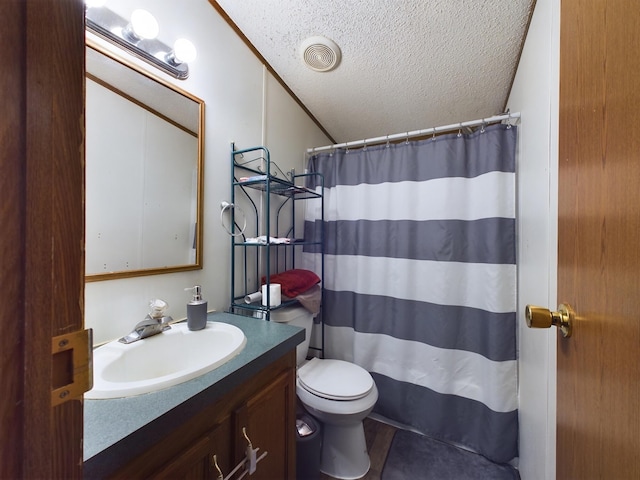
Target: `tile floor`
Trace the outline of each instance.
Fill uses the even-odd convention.
[[[369,471],[363,478],[365,480],[380,480],[394,435],[397,429],[387,424],[368,418],[364,422],[365,437],[371,462],[371,467]],[[504,466],[495,466],[496,470],[493,470],[493,464],[484,458],[484,460],[489,466],[477,463],[475,459],[468,458],[467,468],[458,468],[462,464],[456,463],[458,471],[465,478],[519,478],[517,471],[503,472]],[[320,480],[334,480],[334,478],[324,474],[320,474]],[[477,472],[467,470],[469,468],[473,469],[479,468]],[[409,480],[416,480],[413,474]]]

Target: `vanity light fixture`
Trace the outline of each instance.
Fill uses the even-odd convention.
[[[121,32],[123,37],[131,43],[135,45],[145,39],[151,40],[157,37],[159,30],[159,26],[157,21],[153,15],[147,11],[142,9],[137,9],[132,12],[130,23]]]
[[[154,66],[164,72],[178,79],[186,79],[189,74],[188,63],[196,59],[196,48],[188,39],[178,39],[175,43],[173,49],[155,38],[159,30],[158,23],[151,13],[141,9],[136,9],[133,13],[129,22],[102,5],[99,0],[85,0],[86,9],[85,13],[87,30],[101,38],[121,48],[138,58]]]
[[[166,57],[166,61],[173,65],[177,65],[181,63],[188,63],[194,61],[197,55],[196,49],[192,42],[184,38],[180,38],[174,43],[174,47],[172,51]]]

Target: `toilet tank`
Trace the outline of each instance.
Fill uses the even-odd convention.
[[[287,323],[287,324],[305,328],[305,340],[297,346],[296,352],[297,356],[297,366],[301,365],[306,360],[313,324],[313,316],[307,309],[301,306],[294,306],[290,307],[286,307],[270,311],[270,320],[280,323]]]

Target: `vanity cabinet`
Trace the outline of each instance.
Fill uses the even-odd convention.
[[[267,454],[258,464],[256,472],[251,476],[252,480],[268,480],[290,478],[295,478],[294,473],[287,476],[282,474],[295,469],[295,384],[290,382],[289,373],[285,372],[264,389],[253,396],[237,410],[234,416],[235,433],[242,432],[245,427],[254,448],[259,448],[257,455],[258,459],[266,450]],[[246,439],[241,436],[236,435],[235,455],[235,463],[241,461],[243,452],[247,445]],[[293,414],[294,421],[290,422]],[[293,401],[290,400],[293,395]]]
[[[160,439],[145,452],[117,470],[110,478],[129,479],[133,478],[210,479],[220,479],[213,457],[225,478],[244,459],[249,439],[254,449],[258,448],[257,458],[267,451],[267,456],[258,462],[256,470],[248,479],[295,479],[295,404],[295,351],[292,350],[262,370],[251,379],[240,385],[214,403],[194,412],[191,417]],[[245,469],[241,468],[231,478],[238,479]]]
[[[150,475],[152,478],[161,479],[216,479],[219,475],[216,465],[224,472],[231,471],[231,422],[230,418],[226,417],[221,423],[205,436],[194,442],[193,446],[180,453],[172,460]]]

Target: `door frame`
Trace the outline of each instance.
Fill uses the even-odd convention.
[[[80,0],[8,0],[0,3],[0,44],[7,55],[0,76],[0,93],[5,117],[0,128],[0,160],[2,167],[0,199],[3,234],[0,238],[2,295],[0,303],[0,324],[5,332],[0,337],[3,385],[7,390],[0,400],[2,419],[0,423],[0,476],[4,478],[80,478],[82,473],[82,399],[75,399],[52,408],[52,387],[55,383],[52,356],[52,337],[83,329],[84,297],[84,3]]]
[[[511,111],[521,113],[517,150],[517,199],[518,305],[516,319],[518,327],[518,381],[520,434],[518,467],[523,479],[555,480],[556,449],[555,444],[556,374],[556,332],[527,329],[523,313],[526,304],[556,305],[557,269],[557,229],[559,49],[560,4],[554,0],[537,0],[507,105]]]

